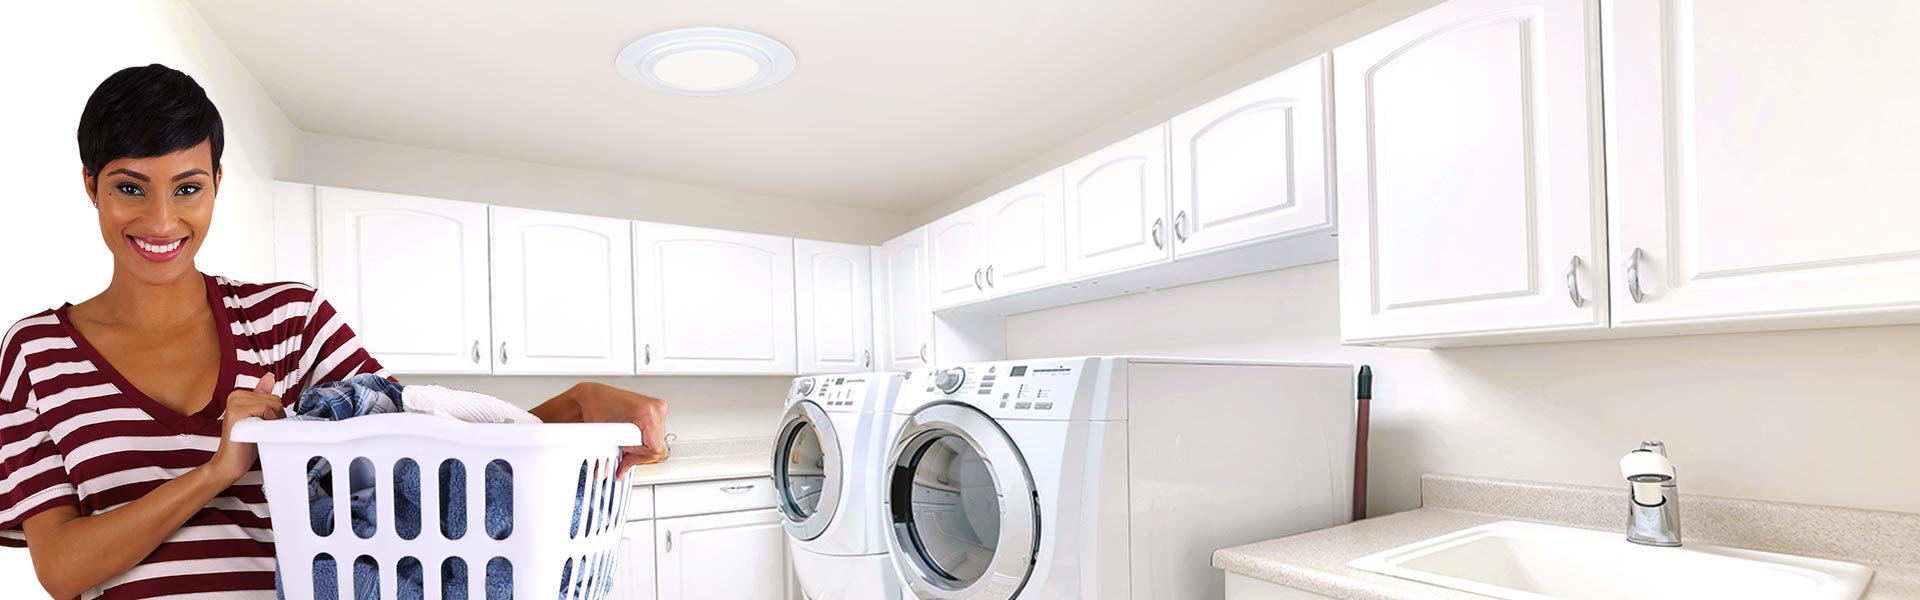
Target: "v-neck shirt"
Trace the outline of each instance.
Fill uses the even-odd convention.
[[[65,305],[18,321],[0,340],[0,545],[24,546],[20,524],[29,517],[60,505],[77,506],[82,515],[99,515],[139,498],[162,484],[206,463],[218,446],[228,393],[251,388],[270,371],[277,379],[274,391],[290,405],[306,387],[366,373],[388,374],[367,352],[339,314],[310,287],[299,283],[250,284],[203,275],[219,335],[221,361],[215,393],[206,407],[192,414],[178,413],[137,390],[74,327]],[[269,598],[274,588],[273,538],[257,465],[195,515],[136,566],[82,595],[85,599],[210,598]]]

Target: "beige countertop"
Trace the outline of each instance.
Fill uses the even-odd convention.
[[[1332,598],[1350,600],[1484,600],[1483,596],[1354,569],[1345,565],[1351,560],[1446,533],[1503,520],[1523,520],[1603,530],[1623,529],[1624,490],[1431,475],[1423,478],[1423,509],[1364,520],[1338,527],[1216,551],[1212,564],[1228,572]],[[1920,599],[1920,515],[1701,496],[1682,497],[1688,541],[1858,562],[1874,568],[1875,576],[1863,600]]]
[[[770,477],[772,469],[771,461],[772,445],[771,439],[749,438],[676,443],[668,460],[656,464],[635,467],[632,480],[633,485],[640,486],[754,477]]]

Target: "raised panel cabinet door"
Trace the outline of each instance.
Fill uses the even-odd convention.
[[[926,230],[922,227],[885,243],[875,250],[875,266],[877,298],[876,317],[880,327],[878,333],[880,349],[884,364],[882,370],[901,371],[928,366],[932,357],[932,314],[927,299],[929,286],[926,282]]]
[[[657,596],[654,523],[650,521],[633,521],[625,524],[619,546],[614,578],[612,598],[616,600],[655,600]]]
[[[495,206],[491,208],[492,256],[493,373],[500,374],[633,374],[634,366],[631,228],[626,220]]]
[[[984,251],[988,261],[982,274],[988,295],[1002,295],[1040,287],[1065,280],[1065,248],[1062,221],[1063,172],[1056,169],[994,195],[982,203],[986,219]]]
[[[873,370],[876,360],[873,348],[872,282],[869,246],[807,240],[794,240],[798,354],[800,373],[840,373]]]
[[[981,298],[987,294],[984,279],[987,256],[984,247],[986,243],[986,218],[985,203],[980,203],[963,209],[933,222],[925,227],[927,237],[929,298],[931,306],[936,309],[949,307]]]
[[[1412,339],[1465,339],[1599,329],[1607,326],[1605,247],[1596,71],[1595,4],[1578,0],[1452,0],[1341,47],[1334,52],[1339,177],[1342,334],[1348,342]]]
[[[1171,259],[1170,204],[1167,152],[1169,126],[1161,125],[1074,161],[1064,167],[1064,232],[1066,277],[1078,279],[1162,262]]]
[[[1628,328],[1699,324],[1762,328],[1920,321],[1920,204],[1912,197],[1920,185],[1920,124],[1912,107],[1920,89],[1920,3],[1897,0],[1826,2],[1764,0],[1612,1],[1603,4],[1608,147],[1608,180],[1615,326]]]
[[[446,374],[489,373],[493,362],[486,357],[490,344],[488,209],[483,204],[323,187],[317,189],[320,293],[343,315],[369,353],[393,373]]]
[[[786,538],[778,511],[772,509],[656,520],[656,557],[659,600],[729,600],[782,598],[788,590]]]
[[[1281,238],[1330,233],[1335,222],[1328,159],[1328,59],[1322,55],[1175,117],[1171,122],[1172,230],[1175,259]]]
[[[796,373],[795,314],[793,242],[791,238],[635,221],[635,296],[639,373],[788,374]]]

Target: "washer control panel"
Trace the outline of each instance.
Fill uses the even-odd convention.
[[[810,400],[829,409],[853,408],[864,403],[872,386],[881,384],[888,375],[873,373],[805,377],[797,378],[790,390],[789,401]]]
[[[1014,415],[1064,414],[1075,396],[1083,375],[1093,361],[1081,359],[1054,359],[976,363],[923,370],[907,380],[907,390],[928,400],[945,399],[964,401],[995,413]]]

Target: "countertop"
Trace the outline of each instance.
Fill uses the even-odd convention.
[[[770,477],[772,469],[771,461],[772,439],[749,438],[676,443],[668,459],[660,463],[635,467],[632,478],[633,485],[640,486],[753,477]]]
[[[1423,478],[1423,508],[1318,531],[1216,551],[1212,565],[1228,572],[1333,598],[1349,600],[1485,600],[1482,596],[1346,567],[1353,559],[1446,533],[1503,520],[1519,520],[1604,530],[1620,521],[1625,490],[1433,475]],[[1859,562],[1876,570],[1864,600],[1920,599],[1920,515],[1703,496],[1682,497],[1688,541]]]

